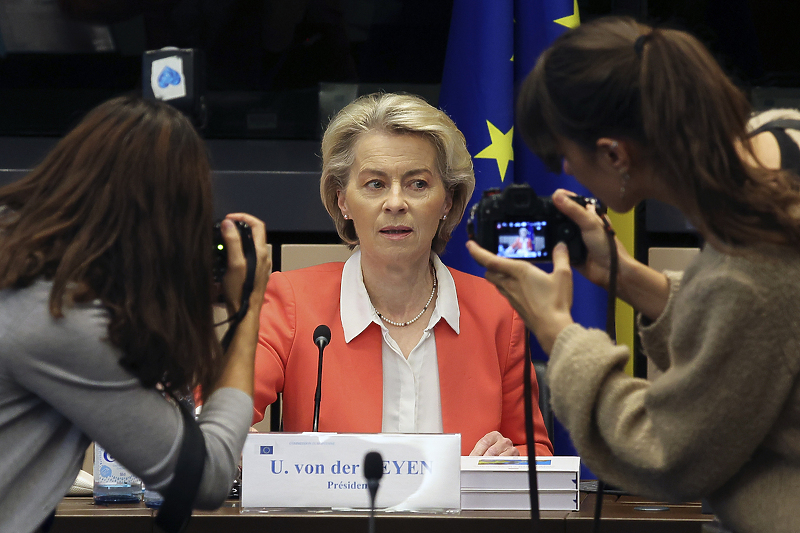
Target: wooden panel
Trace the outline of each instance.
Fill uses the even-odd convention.
[[[683,271],[700,250],[699,248],[688,248],[668,247],[664,248],[654,247],[649,249],[648,265],[658,271],[670,270],[677,271]]]
[[[283,271],[293,270],[330,262],[337,262],[346,261],[355,250],[350,250],[348,246],[343,244],[285,244],[281,246],[281,262],[280,269]]]

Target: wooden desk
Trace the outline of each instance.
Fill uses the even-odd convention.
[[[712,523],[713,515],[702,513],[700,502],[671,504],[647,500],[631,496],[617,496],[605,495],[603,500],[601,531],[605,533],[674,533],[681,532],[701,533],[703,523]],[[591,533],[596,497],[593,493],[588,495],[581,501],[581,511],[570,513],[566,518],[565,533]]]
[[[74,532],[87,533],[103,532],[114,533],[140,533],[144,532],[153,533],[153,511],[142,504],[113,505],[107,506],[95,505],[91,497],[65,497],[57,507],[56,514],[50,533],[70,533]]]
[[[242,533],[262,533],[266,531],[282,531],[294,533],[307,532],[344,533],[367,532],[368,513],[294,513],[238,514],[238,509],[227,508],[216,512],[194,514],[186,533],[215,533],[220,531]],[[381,533],[453,533],[499,531],[506,533],[531,533],[528,512],[484,512],[472,511],[449,515],[425,515],[405,513],[376,514],[376,530]],[[569,512],[546,512],[542,522],[542,531],[547,533],[564,532],[564,522]],[[228,527],[235,519],[235,530]]]
[[[367,531],[367,514],[352,512],[309,513],[289,512],[252,513],[240,514],[238,501],[230,501],[217,511],[195,511],[186,533],[261,533],[268,531],[291,533],[319,532],[332,533],[357,533]],[[602,533],[646,532],[651,533],[701,533],[702,523],[711,523],[712,515],[702,515],[699,503],[667,505],[668,511],[649,511],[644,509],[662,504],[630,497],[619,497],[606,495],[604,499]],[[376,529],[379,533],[485,533],[489,531],[500,531],[504,533],[531,533],[531,524],[528,511],[464,511],[459,514],[445,515],[428,515],[405,513],[377,514]],[[142,504],[101,506],[94,504],[91,498],[66,497],[59,506],[51,533],[152,533],[154,512]],[[587,533],[591,532],[595,494],[582,494],[581,512],[547,511],[541,513],[541,533]]]

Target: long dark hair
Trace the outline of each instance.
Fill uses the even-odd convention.
[[[519,128],[528,145],[552,168],[559,160],[556,135],[572,140],[593,152],[600,136],[630,139],[643,148],[645,160],[653,167],[682,202],[679,207],[699,225],[727,245],[734,246],[764,242],[800,244],[800,230],[798,178],[788,171],[772,170],[742,161],[742,152],[757,160],[745,128],[752,110],[746,97],[731,81],[701,42],[683,31],[663,28],[654,29],[629,18],[609,17],[584,24],[562,35],[543,53],[521,88],[517,117]]]
[[[65,306],[97,298],[111,311],[107,338],[124,353],[120,362],[138,376],[145,387],[160,383],[169,391],[184,390],[186,386],[202,385],[204,391],[210,391],[220,372],[223,356],[213,330],[211,303],[212,279],[212,198],[209,161],[205,146],[187,118],[167,104],[122,96],[99,105],[68,133],[29,175],[0,189],[0,206],[6,207],[0,216],[0,289],[28,286],[39,277],[53,281],[48,308],[54,317],[63,316]]]

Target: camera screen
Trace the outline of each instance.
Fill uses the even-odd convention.
[[[496,227],[498,242],[497,255],[510,258],[535,259],[549,258],[549,254],[546,244],[546,221],[521,221],[519,222],[497,222]]]

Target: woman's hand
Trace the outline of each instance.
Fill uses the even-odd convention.
[[[583,206],[569,198],[575,194],[559,188],[553,195],[553,202],[556,207],[579,226],[582,238],[588,250],[586,261],[582,264],[574,266],[576,270],[593,283],[606,289],[609,285],[610,261],[610,252],[605,228],[593,205]],[[631,259],[620,242],[616,240],[617,249],[619,254],[620,264]]]
[[[479,440],[469,455],[472,456],[519,456],[520,453],[510,439],[503,437],[503,435],[497,431],[492,431]]]
[[[521,315],[524,321],[537,338],[543,350],[549,354],[556,338],[563,328],[573,323],[570,311],[572,303],[572,274],[569,262],[569,253],[565,244],[559,243],[553,250],[553,271],[549,274],[525,261],[502,258],[484,249],[473,241],[468,241],[467,247],[471,255],[478,263],[487,268],[486,279],[493,283],[499,291]]]
[[[233,221],[239,221],[247,223],[251,230],[256,253],[257,262],[253,290],[251,294],[250,307],[260,309],[266,287],[272,267],[271,260],[266,241],[266,230],[263,222],[257,218],[245,213],[234,213],[229,215],[221,222],[221,232],[227,251],[228,264],[222,284],[227,303],[234,313],[238,309],[241,303],[242,290],[247,270],[247,264],[243,249],[240,233]]]
[[[619,240],[615,238],[615,242],[618,253],[617,296],[629,304],[636,310],[652,320],[656,319],[664,309],[669,295],[669,284],[665,275],[639,262],[630,255]],[[592,282],[608,290],[610,277],[610,252],[608,240],[602,219],[596,213],[593,206],[582,206],[569,198],[573,193],[559,189],[553,195],[554,205],[563,213],[577,224],[581,230],[581,234],[588,251],[586,261],[581,265],[576,265],[575,269]]]
[[[242,213],[228,214],[221,226],[221,231],[228,253],[228,267],[223,280],[223,287],[227,301],[237,309],[241,301],[242,288],[246,275],[247,266],[239,233],[233,219],[247,223],[251,228],[257,261],[253,288],[249,301],[248,311],[239,323],[228,350],[228,359],[215,388],[230,387],[238,388],[249,395],[253,395],[254,360],[259,326],[259,318],[267,283],[271,272],[271,259],[266,242],[266,232],[263,222],[253,216]]]

